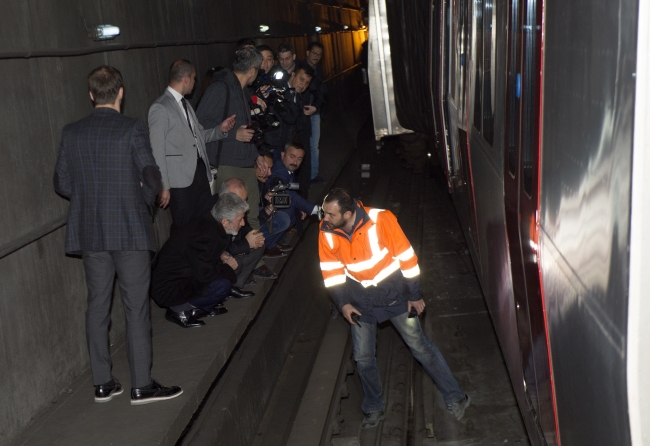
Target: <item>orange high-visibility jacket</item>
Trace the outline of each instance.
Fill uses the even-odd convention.
[[[359,282],[363,287],[377,286],[397,270],[401,270],[404,277],[408,279],[417,277],[420,273],[417,257],[410,243],[404,234],[394,214],[387,210],[364,207],[358,201],[357,212],[365,212],[361,219],[357,218],[357,226],[350,237],[342,229],[331,229],[321,223],[319,235],[319,247],[320,265],[326,287],[332,291],[345,283],[347,277]]]

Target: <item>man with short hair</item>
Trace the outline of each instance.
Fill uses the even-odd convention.
[[[119,71],[109,66],[99,66],[88,75],[88,91],[95,108],[90,115],[63,128],[54,177],[54,190],[70,200],[65,246],[65,253],[82,256],[88,290],[86,318],[86,333],[96,402],[107,402],[124,391],[121,385],[111,374],[112,362],[109,347],[109,331],[114,278],[117,273],[126,322],[126,352],[129,362],[131,378],[131,405],[139,405],[177,397],[183,392],[178,386],[165,387],[150,377],[152,356],[150,310],[148,295],[150,280],[150,255],[157,250],[153,227],[148,206],[152,206],[162,186],[160,172],[152,153],[146,125],[141,121],[124,116],[120,112],[123,95],[123,78]]]
[[[251,124],[249,98],[244,89],[255,80],[263,58],[260,53],[254,49],[245,48],[237,52],[232,70],[224,69],[215,74],[214,82],[206,91],[197,110],[199,121],[206,127],[210,127],[220,125],[226,116],[235,115],[235,124],[236,131],[230,133],[221,141],[208,144],[207,149],[211,163],[218,168],[217,187],[226,179],[236,177],[244,181],[249,192],[248,201],[250,208],[248,217],[250,225],[255,229],[259,229],[258,212],[257,204],[259,199],[256,184],[255,172],[253,166],[257,160],[263,167],[267,164],[259,154],[256,146],[252,141],[254,130],[247,128]]]
[[[314,74],[309,85],[309,90],[314,97],[313,106],[318,110],[311,115],[311,132],[310,143],[311,165],[310,180],[312,184],[322,184],[326,182],[319,174],[319,151],[320,129],[321,117],[326,100],[327,94],[327,88],[323,81],[323,71],[320,62],[324,53],[324,46],[318,42],[311,42],[308,46],[304,63],[308,65],[314,70]]]
[[[193,328],[205,325],[201,318],[223,314],[228,311],[221,304],[229,297],[232,284],[237,280],[236,271],[240,268],[238,263],[226,250],[232,235],[236,235],[244,223],[244,216],[248,208],[246,202],[232,192],[221,195],[213,208],[172,233],[159,252],[152,268],[151,297],[159,306],[167,308],[166,319],[184,328]]]
[[[294,100],[301,110],[296,120],[294,131],[295,134],[292,139],[299,142],[306,147],[310,147],[310,140],[312,132],[311,123],[311,118],[318,110],[314,104],[315,100],[313,95],[308,89],[311,82],[314,77],[314,70],[308,65],[301,65],[292,73],[287,83],[289,87],[295,91]],[[300,185],[300,195],[307,199],[310,185],[311,175],[311,152],[309,149],[305,154],[302,163],[302,169],[297,173],[296,180]]]
[[[263,174],[260,169],[256,165],[256,174],[258,182],[258,188],[260,192],[260,208],[259,217],[261,224],[261,229],[265,239],[265,247],[267,252],[275,252],[278,250],[282,253],[290,252],[293,248],[289,245],[281,244],[280,241],[291,225],[289,215],[283,212],[277,212],[270,200],[271,196],[266,188],[266,184],[271,175],[271,171],[267,176]],[[271,154],[264,154],[269,166],[273,167],[274,162]],[[263,279],[265,270],[254,272]]]
[[[311,125],[309,117],[317,111],[315,107],[310,105],[313,99],[308,89],[309,84],[313,76],[313,69],[308,66],[301,66],[291,74],[281,86],[285,87],[287,90],[284,95],[283,108],[283,113],[278,113],[281,123],[278,130],[266,134],[266,140],[272,148],[275,162],[279,162],[281,158],[281,154],[287,143],[293,140],[297,140],[302,143],[307,143],[311,132]]]
[[[285,80],[293,73],[296,67],[296,56],[294,46],[287,42],[284,42],[279,45],[277,52],[277,58],[280,65],[286,74]]]
[[[286,185],[295,182],[295,173],[300,167],[305,154],[305,150],[303,145],[296,141],[292,141],[286,145],[285,149],[281,154],[281,161],[274,164],[271,177],[266,183],[265,194],[268,201],[273,194],[270,192],[274,186],[280,182]],[[289,217],[290,227],[295,225],[299,214],[302,221],[309,215],[313,215],[317,214],[319,206],[305,199],[293,190],[287,190],[286,192],[291,199],[291,203],[288,208],[275,210],[275,214],[285,214]],[[279,257],[283,255],[282,251],[277,247],[273,249],[266,248],[265,257]]]
[[[434,381],[443,395],[448,411],[460,420],[470,403],[470,397],[462,391],[437,347],[425,336],[417,317],[426,309],[419,278],[420,272],[416,254],[393,214],[387,210],[364,207],[360,201],[352,199],[348,192],[340,188],[335,188],[325,197],[322,207],[323,219],[320,225],[319,242],[320,265],[325,285],[345,319],[350,323],[355,359],[364,394],[362,409],[366,416],[361,427],[365,429],[376,427],[385,416],[382,389],[375,353],[377,324],[390,320],[426,372]]]
[[[200,124],[191,105],[186,101],[185,96],[191,93],[195,85],[196,70],[188,60],[180,59],[171,64],[169,75],[169,84],[165,92],[150,106],[148,119],[150,134],[154,156],[162,174],[163,189],[159,195],[159,206],[165,208],[169,205],[172,217],[172,231],[186,224],[192,218],[199,216],[208,207],[211,194],[209,184],[212,178],[205,144],[227,137],[235,122],[234,115],[207,130]]]

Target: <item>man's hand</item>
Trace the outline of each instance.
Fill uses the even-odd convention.
[[[238,262],[229,253],[225,252],[223,252],[220,257],[223,262],[229,266],[234,270],[236,270],[238,266]]]
[[[156,199],[156,201],[159,207],[163,208],[164,209],[168,206],[170,199],[170,190],[163,190],[158,193],[157,201]]]
[[[248,130],[246,125],[242,125],[237,129],[236,136],[236,140],[242,142],[246,142],[244,143],[250,142],[254,134],[254,130],[250,129],[249,128]]]
[[[352,314],[355,313],[361,316],[361,313],[351,304],[345,304],[341,309],[341,311],[346,320],[352,325],[355,325],[355,323],[352,319]]]
[[[304,219],[308,216],[307,215],[305,212],[301,211],[300,210],[301,214],[301,220],[306,220]]]
[[[229,117],[222,122],[220,126],[220,129],[222,133],[226,133],[233,129],[234,128],[236,115],[234,113],[233,115]]]
[[[310,116],[314,114],[317,110],[315,106],[309,105],[303,107],[303,112],[306,116]]]
[[[266,90],[269,90],[270,86],[268,85],[264,85],[260,87],[259,87],[257,91],[259,95],[260,95],[265,98],[267,98],[268,97],[270,93]]]
[[[408,301],[407,308],[407,312],[409,312],[410,314],[411,308],[415,308],[417,312],[418,316],[419,315],[424,311],[426,305],[423,299],[421,299],[417,301]]]
[[[245,237],[251,249],[256,249],[264,246],[265,239],[263,234],[258,230],[252,230]]]
[[[259,97],[257,97],[257,105],[258,105],[263,109],[261,110],[266,110],[267,106],[266,102],[263,99]]]
[[[263,156],[258,156],[256,162],[260,170],[260,174],[261,176],[265,176],[270,174],[270,169],[266,160]]]

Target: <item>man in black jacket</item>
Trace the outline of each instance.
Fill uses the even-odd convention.
[[[323,81],[323,71],[320,62],[324,53],[324,46],[318,42],[311,42],[308,47],[305,60],[301,63],[309,66],[314,70],[314,74],[309,85],[309,90],[312,94],[314,98],[313,105],[317,108],[317,112],[311,115],[311,135],[310,140],[311,170],[310,174],[311,182],[317,184],[326,183],[319,174],[319,151],[320,129],[321,117],[327,98],[327,88]]]
[[[255,80],[263,58],[260,53],[254,49],[244,48],[239,50],[236,54],[232,69],[223,69],[215,74],[214,82],[207,89],[202,98],[196,113],[200,123],[204,128],[211,128],[220,124],[229,116],[236,114],[234,131],[230,131],[225,139],[218,142],[208,143],[206,147],[211,164],[218,167],[217,187],[226,179],[236,177],[244,181],[249,191],[248,203],[250,207],[249,218],[251,226],[255,229],[259,229],[258,212],[257,205],[259,198],[257,194],[256,179],[253,167],[256,161],[264,166],[267,162],[259,154],[256,146],[251,141],[254,134],[254,130],[247,128],[251,125],[249,99],[245,88]]]
[[[255,292],[242,290],[249,276],[263,256],[265,243],[265,239],[264,235],[260,230],[256,230],[252,228],[245,217],[244,224],[236,235],[231,235],[230,243],[227,250],[231,255],[235,257],[240,267],[237,273],[237,279],[230,292],[230,297],[237,298],[246,298],[255,296]],[[248,192],[246,186],[243,181],[237,178],[231,178],[224,181],[221,186],[219,193],[220,197],[228,193],[233,193],[240,197],[242,200],[246,201],[248,197]]]
[[[244,223],[244,216],[249,207],[237,194],[225,193],[219,197],[217,204],[210,210],[173,232],[161,249],[153,265],[150,294],[154,301],[162,307],[167,307],[166,319],[184,328],[198,327],[204,325],[201,317],[212,316],[226,312],[216,307],[228,298],[232,284],[236,281],[236,271],[239,267],[238,263],[226,250],[230,241],[230,235],[236,235]]]

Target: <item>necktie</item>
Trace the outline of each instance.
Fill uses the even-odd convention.
[[[185,98],[181,98],[181,102],[185,111],[187,120],[189,126],[191,131],[193,132],[192,126],[190,120],[189,114],[187,106],[187,102],[186,102]]]

